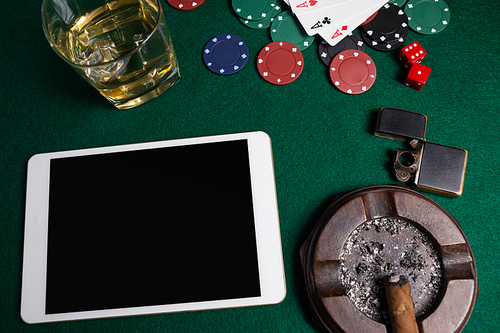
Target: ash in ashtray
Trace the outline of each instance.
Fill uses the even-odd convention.
[[[350,299],[358,309],[370,318],[385,324],[389,323],[384,283],[386,277],[394,274],[407,276],[411,287],[412,296],[415,306],[415,314],[417,318],[428,310],[436,299],[442,284],[442,265],[437,251],[432,241],[421,231],[408,221],[398,218],[382,218],[365,222],[353,231],[344,245],[341,262],[341,276],[343,285]]]

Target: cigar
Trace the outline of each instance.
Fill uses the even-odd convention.
[[[392,275],[387,278],[385,282],[385,287],[387,300],[392,333],[417,333],[419,332],[414,313],[414,305],[411,293],[411,289],[407,279],[404,275]]]

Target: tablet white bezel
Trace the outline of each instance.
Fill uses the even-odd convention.
[[[262,131],[183,139],[67,151],[38,154],[33,156],[28,163],[23,268],[21,306],[21,317],[27,323],[35,323],[139,315],[201,310],[273,304],[281,302],[286,294],[285,278],[281,242],[271,144],[269,136]],[[257,248],[261,293],[260,297],[153,306],[55,314],[45,314],[45,302],[47,247],[50,160],[55,158],[79,156],[186,145],[237,140],[247,139],[248,145]]]

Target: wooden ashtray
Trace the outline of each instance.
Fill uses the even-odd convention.
[[[328,332],[356,333],[360,332],[383,333],[390,331],[384,285],[385,277],[394,274],[403,274],[408,277],[415,306],[415,315],[420,332],[461,332],[470,316],[478,294],[477,271],[470,246],[459,224],[451,215],[435,202],[422,194],[405,186],[387,185],[361,189],[338,197],[327,209],[300,250],[302,264],[308,294],[313,311],[313,319],[318,326]]]

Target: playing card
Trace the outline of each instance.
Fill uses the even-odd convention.
[[[347,1],[348,0],[288,0],[288,3],[293,13],[297,14],[298,13],[302,13],[307,12],[339,3]]]
[[[348,19],[338,23],[331,23],[327,29],[322,29],[319,33],[320,36],[331,45],[334,46],[366,20],[373,14],[382,6],[383,6],[386,0],[378,1],[380,2],[371,7],[364,10],[358,14],[348,18]]]
[[[324,7],[320,9],[315,9],[311,11],[300,13],[295,13],[307,34],[311,36],[319,33],[324,30],[330,29],[334,25],[338,25],[338,23],[347,22],[349,18],[360,15],[360,13],[364,13],[368,8],[376,7],[377,9],[387,2],[387,0],[351,0]],[[359,23],[363,23],[362,19]],[[365,19],[369,17],[368,15]]]

